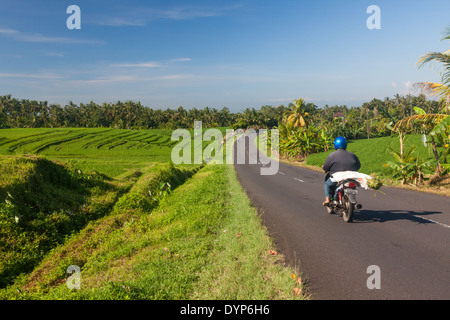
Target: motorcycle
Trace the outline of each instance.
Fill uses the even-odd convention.
[[[355,210],[359,210],[362,208],[362,204],[357,203],[356,196],[358,192],[357,188],[362,186],[360,184],[357,180],[351,179],[347,179],[342,181],[338,184],[334,193],[334,196],[330,197],[330,202],[327,206],[326,209],[329,214],[335,214],[333,213],[341,214],[345,222],[352,222]]]

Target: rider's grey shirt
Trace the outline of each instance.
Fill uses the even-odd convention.
[[[324,171],[330,173],[330,175],[337,172],[344,171],[358,171],[361,167],[360,161],[356,155],[348,151],[342,149],[338,149],[337,151],[331,153],[327,158],[323,167]]]

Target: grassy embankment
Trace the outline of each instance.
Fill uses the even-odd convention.
[[[283,266],[283,256],[273,254],[276,249],[237,180],[232,166],[186,166],[175,168],[152,158],[152,150],[161,151],[156,157],[171,157],[167,153],[171,146],[163,133],[131,131],[123,130],[60,130],[58,135],[47,129],[39,129],[40,139],[29,131],[2,132],[1,147],[9,152],[24,152],[45,153],[50,158],[64,159],[66,163],[58,164],[39,157],[3,156],[1,160],[1,195],[9,200],[1,204],[1,278],[3,282],[0,297],[4,299],[286,299],[304,298],[298,294],[301,285],[292,276],[296,271]],[[81,289],[67,289],[67,267],[74,264],[81,268]],[[114,148],[122,148],[123,152],[112,153]],[[162,142],[162,146],[147,140]]]

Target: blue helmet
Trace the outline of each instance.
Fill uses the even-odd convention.
[[[346,150],[347,146],[347,140],[343,137],[337,137],[334,141],[334,147],[337,151],[337,149],[342,149]]]

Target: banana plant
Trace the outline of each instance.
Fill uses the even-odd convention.
[[[390,149],[393,156],[396,161],[389,161],[383,166],[392,168],[394,172],[393,178],[397,180],[401,180],[401,184],[405,184],[411,173],[412,164],[418,159],[412,155],[415,150],[417,146],[412,146],[406,153],[402,154],[396,151],[390,147],[387,147]]]
[[[443,127],[439,126],[444,119],[445,121],[442,126],[446,126],[448,120],[445,120],[449,116],[445,114],[427,114],[422,108],[415,107],[414,109],[417,114],[404,118],[395,124],[392,130],[400,134],[400,136],[409,133],[421,133],[430,136],[430,142],[432,146],[433,153],[436,160],[436,170],[435,172],[437,176],[441,176],[444,172],[443,167],[441,163],[439,153],[437,149],[438,145],[435,138],[435,135],[431,135],[435,128],[439,127],[439,129],[436,129],[435,134],[437,131],[441,132]],[[402,140],[401,143],[402,146]]]
[[[330,150],[329,149],[329,148],[333,141],[331,136],[327,134],[326,130],[325,129],[321,129],[320,132],[320,136],[321,142],[323,146],[325,152]]]
[[[448,168],[447,163],[447,157],[450,153],[450,147],[449,149],[450,139],[450,116],[447,116],[438,123],[430,133],[431,136],[435,136],[436,138],[444,149],[443,155],[444,159],[442,165],[447,168]]]

